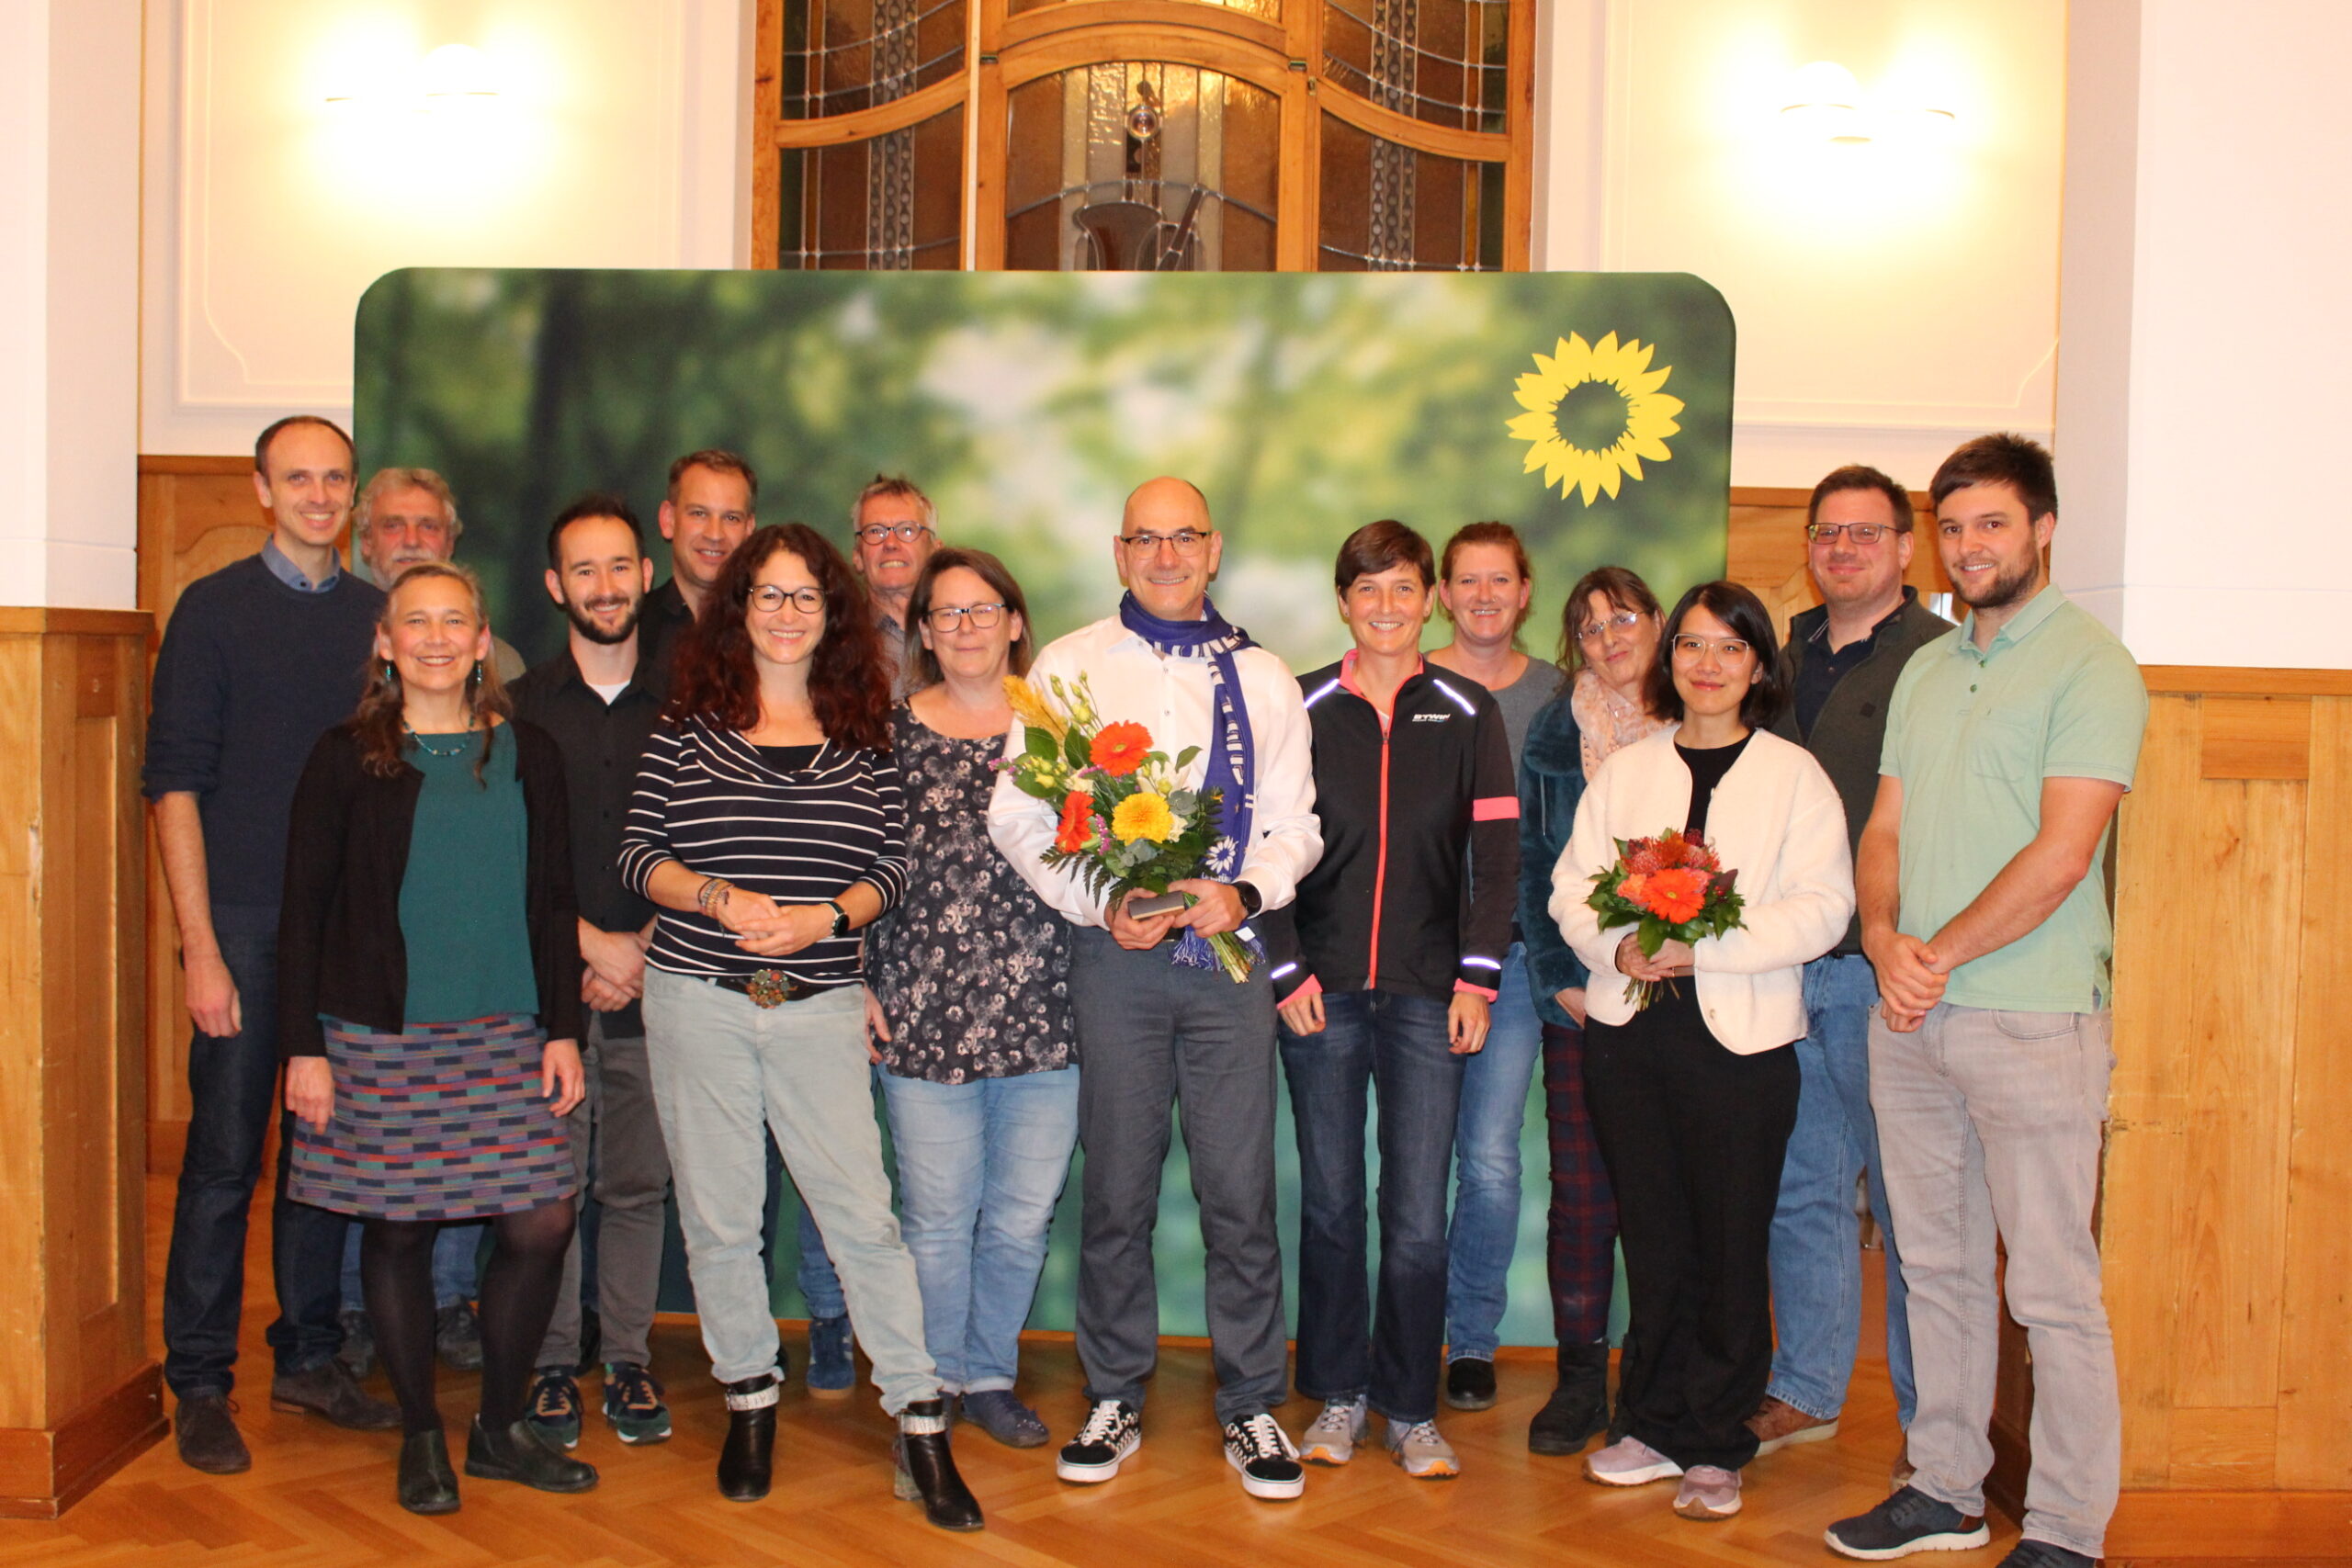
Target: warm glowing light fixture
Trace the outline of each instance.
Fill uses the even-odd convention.
[[[501,94],[489,62],[479,50],[463,43],[443,44],[408,69],[379,65],[361,78],[339,84],[324,96],[329,103],[368,103],[425,110],[463,103],[483,103],[497,99]]]
[[[1953,111],[1946,107],[1890,101],[1887,92],[1866,96],[1852,72],[1836,62],[1817,59],[1798,69],[1790,78],[1781,115],[1783,127],[1801,140],[1857,146],[1883,140],[1903,140],[1932,136],[1951,128],[1957,118]]]
[[[1861,88],[1850,70],[1837,62],[1821,59],[1808,63],[1796,71],[1790,84],[1790,99],[1781,110],[1784,124],[1803,138],[1842,143],[1860,143],[1872,140],[1863,114]]]

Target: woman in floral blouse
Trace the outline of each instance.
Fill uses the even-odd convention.
[[[1069,925],[1039,899],[989,842],[985,816],[1011,716],[1002,680],[1026,671],[1033,648],[1022,592],[993,555],[950,547],[933,554],[911,594],[909,625],[920,630],[915,694],[892,713],[893,741],[908,799],[910,884],[900,904],[870,935],[868,978],[878,1010],[876,1030],[899,1173],[904,1236],[916,1259],[928,1346],[946,1392],[960,1394],[965,1416],[1001,1442],[1025,1449],[1048,1440],[1044,1422],[1014,1394],[1019,1340],[1047,1250],[1048,1233],[1076,1141],[1079,1077],[1068,986]]]

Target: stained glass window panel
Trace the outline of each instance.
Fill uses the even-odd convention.
[[[1499,270],[1503,264],[1503,213],[1506,171],[1504,164],[1467,162],[1422,152],[1372,135],[1328,113],[1323,116],[1318,267],[1319,271]]]
[[[964,114],[960,106],[913,126],[861,141],[814,149],[785,149],[780,152],[778,267],[786,269],[953,270],[961,266]]]

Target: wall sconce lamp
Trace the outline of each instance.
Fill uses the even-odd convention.
[[[443,44],[409,69],[380,68],[364,79],[342,83],[324,96],[329,104],[368,103],[389,107],[405,107],[423,112],[453,106],[487,104],[502,96],[489,61],[476,49],[463,43]]]
[[[1867,96],[1850,70],[1836,62],[1822,60],[1807,63],[1792,74],[1780,114],[1783,127],[1799,141],[1850,145],[1935,135],[1950,129],[1957,120],[1951,108],[1886,101],[1886,95]]]

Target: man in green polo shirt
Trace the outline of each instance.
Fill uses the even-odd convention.
[[[2111,921],[2096,868],[2137,759],[2148,703],[2136,663],[2113,636],[2048,582],[2042,558],[2058,521],[2049,454],[2018,435],[1988,435],[1962,446],[1933,478],[1939,549],[1969,619],[1916,653],[1894,691],[1873,811],[1861,840],[1856,876],[1862,939],[1883,998],[1869,1039],[1871,1092],[1907,1292],[1917,1398],[1907,1445],[1917,1475],[1875,1509],[1829,1527],[1827,1543],[1842,1554],[1876,1560],[1985,1543],[1983,1495],[1998,1349],[1995,1237],[2007,1247],[2009,1309],[2028,1332],[2036,1393],[2023,1538],[2002,1568],[2085,1568],[2098,1557],[2120,1482],[2120,1406],[2091,1218],[2109,1087]]]

